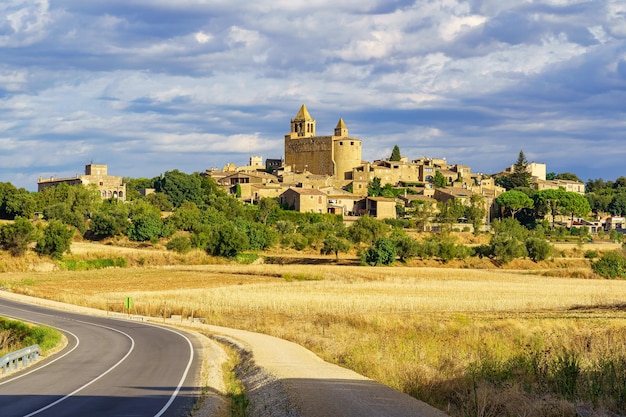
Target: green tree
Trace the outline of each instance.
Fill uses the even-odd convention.
[[[534,204],[537,214],[537,216],[542,217],[549,213],[552,218],[552,225],[551,227],[554,231],[555,225],[555,217],[562,211],[564,197],[566,192],[561,189],[549,189],[545,190],[542,190],[538,192],[533,196]]]
[[[0,206],[0,211],[4,211],[4,217],[10,219],[17,217],[32,218],[36,210],[36,203],[35,198],[32,193],[29,192],[23,188],[14,190],[16,191],[5,197],[4,201]]]
[[[278,219],[280,210],[280,206],[276,198],[261,198],[258,203],[258,207],[257,220],[258,221],[266,225],[269,221],[270,224],[276,223]]]
[[[248,248],[254,250],[263,250],[273,246],[276,242],[278,237],[275,231],[270,227],[262,223],[240,220],[235,223],[239,229],[244,232],[248,240]]]
[[[74,232],[68,226],[59,220],[51,220],[45,228],[41,237],[37,243],[35,250],[39,255],[46,255],[59,260],[63,255],[65,253],[70,251],[72,236],[73,238]]]
[[[588,215],[591,211],[591,209],[588,201],[583,195],[573,192],[565,192],[562,197],[560,202],[562,213],[570,215],[571,220],[572,224],[575,216],[583,217]]]
[[[174,225],[177,230],[192,231],[202,219],[202,211],[194,202],[184,201],[173,213],[168,219]]]
[[[613,196],[610,202],[607,207],[609,212],[614,216],[619,216],[626,215],[626,190],[618,192]]]
[[[526,208],[533,208],[533,200],[526,194],[520,191],[515,190],[511,190],[503,193],[495,199],[496,202],[503,212],[508,211],[511,213],[511,217],[515,218],[516,213]]]
[[[607,213],[609,210],[609,206],[614,196],[614,193],[608,193],[601,190],[594,192],[589,192],[585,194],[585,197],[589,203],[591,212],[598,217],[602,213]]]
[[[592,269],[599,275],[605,278],[626,278],[626,257],[623,252],[617,251],[611,251],[604,254],[602,258],[592,264]]]
[[[465,212],[465,216],[472,225],[474,230],[475,234],[479,233],[481,227],[484,223],[485,218],[487,213],[487,209],[485,207],[485,198],[479,194],[473,194],[470,198],[470,206],[466,208]]]
[[[438,188],[445,188],[447,185],[447,181],[444,175],[439,171],[437,171],[434,176],[433,181],[434,186]]]
[[[381,179],[378,177],[374,177],[368,184],[368,196],[371,197],[376,197],[381,196],[382,192],[382,190]]]
[[[553,248],[546,239],[539,237],[535,236],[531,236],[526,239],[525,245],[527,250],[528,255],[533,261],[537,262],[545,260],[549,258],[553,251]]]
[[[395,145],[393,149],[391,154],[390,161],[400,161],[401,159],[401,153],[399,148],[398,145]]]
[[[323,255],[335,254],[336,260],[338,260],[338,256],[339,252],[346,252],[350,250],[351,246],[349,242],[344,239],[333,234],[328,234],[323,241],[323,245],[320,251]]]
[[[0,226],[0,246],[3,250],[7,250],[12,256],[22,256],[28,249],[29,244],[36,241],[36,231],[31,222],[27,219],[19,217],[16,217],[14,222]]]
[[[192,244],[190,238],[183,235],[179,235],[174,237],[167,242],[166,247],[169,250],[174,251],[178,253],[184,254],[189,252],[192,248]]]
[[[566,173],[560,173],[554,176],[554,179],[566,180],[571,181],[584,182],[580,180],[580,179],[576,174],[568,172],[564,172]]]
[[[438,211],[437,218],[438,222],[442,225],[442,231],[447,232],[452,231],[452,226],[464,215],[466,208],[459,200],[455,199],[450,199],[450,200],[443,202],[438,203],[439,213]]]
[[[420,247],[419,242],[409,236],[404,232],[394,232],[391,239],[395,246],[397,255],[401,261],[405,261],[418,255]]]
[[[528,232],[518,221],[513,218],[507,218],[501,221],[497,221],[493,223],[493,228],[495,232],[490,241],[490,251],[501,263],[507,263],[516,258],[524,257],[528,254],[525,243]]]
[[[131,222],[128,227],[127,233],[130,240],[142,242],[145,241],[152,241],[157,239],[163,235],[163,223],[161,219],[161,214],[158,209],[142,200],[138,200],[131,205],[130,218]]]
[[[212,240],[208,242],[206,249],[208,253],[212,255],[231,258],[236,256],[240,252],[248,248],[248,239],[244,232],[240,230],[231,222],[227,222],[220,225],[216,229]]]
[[[163,192],[173,204],[175,208],[179,207],[186,201],[195,203],[200,206],[204,204],[204,194],[201,181],[199,176],[184,173],[176,170],[166,172],[155,182],[155,188],[157,192]]]
[[[517,160],[513,167],[511,174],[509,175],[509,179],[513,188],[520,187],[529,187],[530,185],[531,174],[529,171],[529,165],[524,153],[521,149]]]
[[[144,197],[142,200],[150,204],[158,209],[163,212],[170,212],[174,210],[174,204],[171,202],[166,194],[162,192],[153,192]]]
[[[365,259],[366,263],[373,266],[378,265],[388,265],[392,264],[395,260],[396,256],[396,248],[394,244],[391,239],[387,238],[378,239],[372,247],[368,248],[365,254]]]
[[[385,237],[388,231],[388,226],[372,217],[366,215],[358,218],[348,229],[348,235],[351,241],[355,243],[359,243],[372,244],[382,237]]]
[[[92,214],[89,226],[90,231],[97,237],[110,237],[124,234],[127,231],[129,223],[129,209],[127,204],[116,199],[109,199],[111,200],[104,201],[100,208]]]
[[[151,189],[155,188],[155,179],[141,178],[134,178],[124,177],[123,182],[126,186],[126,200],[131,201],[145,197],[142,193],[147,189]]]

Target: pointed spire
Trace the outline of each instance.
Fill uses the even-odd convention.
[[[300,109],[295,118],[291,120],[291,131],[289,135],[290,139],[291,138],[314,137],[316,135],[315,131],[316,127],[316,121],[312,118],[307,109],[305,105],[303,104]]]
[[[335,128],[335,136],[346,137],[348,136],[348,129],[345,123],[341,117]]]
[[[302,104],[302,105],[294,120],[312,120],[312,118],[308,111],[305,104]]]

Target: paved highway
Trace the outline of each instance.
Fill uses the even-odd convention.
[[[0,298],[0,315],[55,327],[63,332],[69,341],[67,347],[61,352],[49,359],[36,361],[34,365],[0,380],[0,416],[5,417],[86,417],[180,417],[189,414],[199,390],[194,384],[199,371],[198,342],[191,336],[170,329],[142,323],[81,315],[35,306],[31,306]]]

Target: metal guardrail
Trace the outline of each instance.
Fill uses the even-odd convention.
[[[0,358],[0,366],[2,369],[2,374],[6,374],[6,373],[18,368],[20,360],[22,364],[22,367],[26,367],[29,363],[37,359],[41,353],[39,345],[34,345],[9,353],[5,355]]]

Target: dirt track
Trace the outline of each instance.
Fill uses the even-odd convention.
[[[310,351],[294,343],[263,334],[206,325],[206,328],[212,333],[225,336],[229,341],[235,341],[246,359],[241,373],[250,401],[249,415],[256,417],[283,416],[316,417],[359,417],[368,416],[405,417],[409,416],[432,417],[442,417],[446,414],[426,404],[347,369],[325,362]]]

